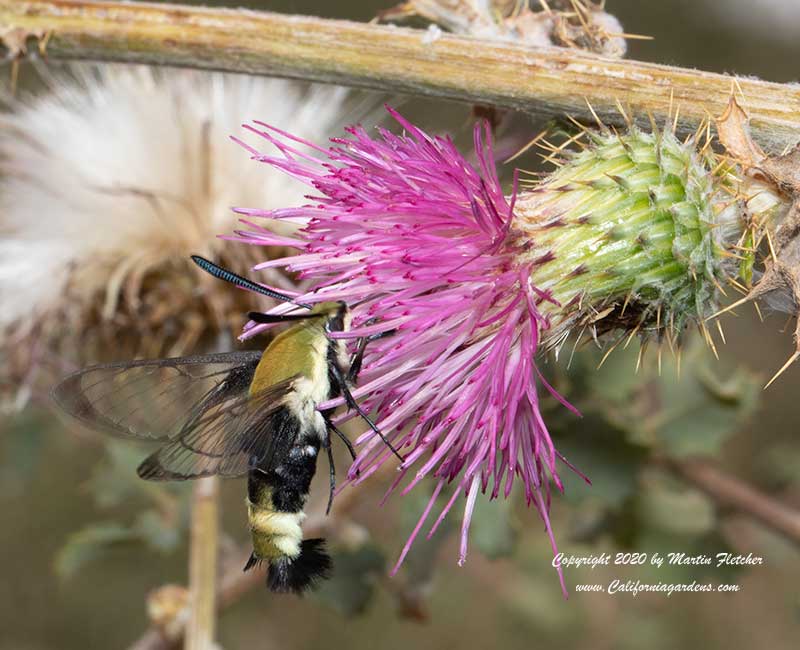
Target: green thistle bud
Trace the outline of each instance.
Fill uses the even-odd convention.
[[[718,299],[726,284],[750,284],[759,232],[775,215],[781,202],[763,186],[735,178],[733,164],[715,154],[708,144],[699,148],[694,137],[682,143],[669,129],[649,134],[634,127],[624,134],[587,132],[592,143],[577,153],[566,153],[557,171],[517,198],[515,225],[521,241],[533,242],[526,254],[543,262],[535,266],[530,280],[539,288],[549,291],[557,303],[542,308],[550,313],[554,324],[547,338],[551,345],[559,346],[576,327],[587,326],[597,333],[619,328],[629,331],[653,332],[672,341],[690,322],[701,323],[718,310]]]

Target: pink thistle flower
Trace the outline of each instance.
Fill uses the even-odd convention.
[[[308,206],[277,210],[237,209],[244,216],[305,223],[294,238],[280,236],[248,219],[234,239],[252,244],[292,246],[300,251],[294,256],[266,262],[254,268],[283,267],[310,281],[311,289],[300,298],[305,302],[343,300],[352,308],[353,322],[350,331],[336,335],[352,339],[383,333],[392,334],[368,344],[355,398],[376,417],[379,428],[405,458],[387,496],[409,478],[401,493],[406,494],[428,476],[435,481],[434,493],[402,551],[393,572],[398,569],[447,483],[458,486],[428,532],[430,538],[461,493],[465,495],[459,564],[465,562],[469,524],[478,493],[508,497],[516,481],[521,482],[527,502],[537,508],[556,554],[556,545],[549,519],[550,481],[562,491],[557,465],[558,454],[539,409],[542,395],[550,395],[576,412],[546,381],[534,362],[543,334],[551,326],[549,313],[560,307],[552,294],[535,286],[531,279],[535,267],[549,263],[553,254],[521,255],[532,248],[512,230],[517,182],[509,199],[504,195],[497,176],[488,125],[477,125],[474,132],[476,166],[465,160],[448,137],[431,137],[389,109],[406,133],[398,136],[382,128],[374,139],[359,126],[348,129],[349,139],[334,139],[332,148],[321,148],[259,122],[247,127],[276,146],[281,155],[264,155],[244,144],[254,157],[308,184],[317,192]],[[361,451],[347,474],[349,483],[364,481],[386,462],[396,462],[392,453],[371,430],[356,439]],[[326,409],[342,402],[335,399],[319,406]],[[256,325],[245,332],[246,337],[265,327]]]
[[[243,144],[256,158],[315,188],[308,206],[277,210],[239,209],[243,215],[301,224],[294,236],[281,236],[251,220],[232,238],[252,244],[291,246],[298,254],[258,265],[257,270],[283,266],[306,280],[309,290],[299,298],[305,303],[340,300],[349,304],[354,319],[350,331],[334,335],[351,339],[388,334],[369,343],[355,396],[376,418],[381,431],[405,456],[387,496],[399,488],[405,495],[427,476],[434,481],[434,490],[394,569],[401,564],[447,484],[457,486],[427,534],[431,536],[462,493],[465,497],[459,562],[466,558],[469,525],[479,492],[508,497],[516,480],[541,516],[555,555],[556,546],[549,520],[551,483],[563,491],[556,464],[559,459],[589,482],[556,451],[541,413],[540,400],[549,395],[576,412],[546,381],[534,362],[540,350],[558,351],[569,337],[621,335],[610,349],[636,335],[677,345],[687,325],[695,322],[710,341],[704,322],[718,311],[723,282],[748,286],[752,277],[756,243],[781,213],[781,199],[760,184],[741,180],[708,146],[678,139],[669,128],[649,134],[633,126],[625,134],[606,129],[585,133],[591,144],[564,154],[559,168],[518,195],[516,175],[510,197],[505,197],[496,173],[488,127],[479,124],[474,131],[475,165],[462,156],[449,138],[430,136],[389,110],[405,131],[401,136],[380,128],[374,138],[357,126],[325,149],[261,123],[247,127],[277,148],[277,155],[264,155]],[[395,457],[379,436],[368,429],[356,439],[361,449],[348,474],[349,483],[362,482]],[[338,407],[343,400],[331,400],[318,408]],[[244,337],[264,328],[251,323]],[[284,303],[275,313],[292,308]]]

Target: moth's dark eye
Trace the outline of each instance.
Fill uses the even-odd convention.
[[[347,307],[346,304],[342,303],[335,315],[331,316],[326,323],[326,331],[343,331],[344,327],[344,318],[347,311]]]

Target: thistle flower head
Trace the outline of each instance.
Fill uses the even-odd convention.
[[[436,482],[432,498],[402,555],[406,553],[442,489],[452,481],[459,486],[432,527],[431,534],[462,491],[467,494],[462,533],[461,560],[466,556],[467,531],[478,490],[508,496],[516,480],[521,482],[528,502],[536,505],[549,531],[547,503],[550,479],[559,484],[556,452],[539,408],[542,390],[561,399],[544,380],[534,362],[542,333],[550,324],[543,306],[554,299],[530,280],[534,269],[548,261],[548,254],[522,261],[528,246],[511,238],[516,196],[505,197],[495,170],[488,132],[482,126],[475,129],[476,166],[465,160],[448,137],[431,137],[393,113],[407,133],[398,136],[382,128],[374,139],[359,127],[349,129],[350,139],[335,140],[331,150],[316,149],[328,160],[317,160],[294,149],[295,139],[266,128],[258,131],[282,151],[283,157],[257,156],[312,186],[316,193],[310,206],[275,211],[239,210],[246,215],[271,218],[308,220],[296,242],[299,255],[262,264],[256,268],[282,266],[314,280],[314,291],[303,296],[309,301],[342,300],[352,306],[353,328],[344,335],[353,338],[387,333],[385,338],[369,343],[356,395],[365,408],[378,414],[381,431],[406,455],[393,488],[409,477],[404,493],[429,476]],[[361,482],[393,456],[378,437],[367,431],[358,441],[364,446],[349,472],[350,481]],[[268,245],[282,243],[268,230],[253,224],[238,236],[246,241]]]
[[[567,160],[558,172],[523,193],[515,180],[510,196],[504,195],[494,163],[488,126],[478,125],[474,131],[475,164],[465,159],[448,137],[432,137],[391,111],[405,132],[400,136],[381,128],[375,138],[358,126],[330,147],[303,153],[310,144],[262,123],[247,127],[277,147],[278,155],[266,155],[248,147],[255,158],[308,184],[314,190],[306,206],[276,210],[238,209],[248,227],[233,238],[252,244],[295,246],[297,255],[262,263],[256,269],[283,267],[308,280],[311,288],[299,298],[305,302],[343,300],[351,306],[354,324],[349,332],[334,335],[352,339],[385,335],[369,344],[355,397],[376,416],[379,429],[405,457],[390,492],[401,487],[404,495],[428,476],[434,483],[433,495],[401,554],[399,566],[446,485],[457,486],[430,529],[430,536],[461,494],[465,496],[460,560],[466,557],[468,528],[478,492],[506,496],[520,482],[528,503],[537,507],[555,550],[548,514],[551,483],[560,489],[558,454],[542,415],[541,400],[548,397],[576,410],[547,383],[535,361],[542,346],[556,346],[578,326],[626,331],[679,330],[687,320],[701,321],[713,309],[730,248],[747,230],[740,198],[722,204],[723,184],[708,159],[670,134],[645,134],[635,130],[626,138],[601,133],[591,148]],[[367,431],[359,437],[360,451],[347,476],[354,484],[363,481],[394,456],[375,433]],[[294,240],[278,237],[252,217],[305,223]]]

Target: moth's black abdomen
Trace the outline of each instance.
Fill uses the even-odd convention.
[[[325,540],[321,538],[316,538],[302,541],[300,555],[294,559],[282,558],[271,560],[267,578],[267,586],[272,592],[302,594],[311,589],[315,588],[319,581],[328,578],[332,567],[332,561],[325,548]]]
[[[274,452],[266,463],[254,457],[248,477],[248,511],[254,552],[243,570],[251,569],[262,560],[268,562],[267,587],[274,592],[300,594],[314,587],[317,582],[327,577],[331,567],[331,559],[325,551],[323,539],[302,540],[303,509],[315,471],[320,448],[326,434],[302,420],[302,416],[287,407],[275,411],[270,423]]]

